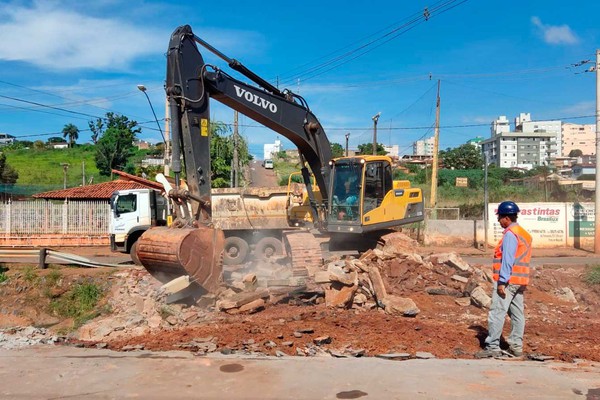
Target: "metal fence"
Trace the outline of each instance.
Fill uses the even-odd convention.
[[[75,234],[97,236],[107,235],[109,231],[110,215],[110,205],[105,201],[67,201],[59,203],[39,201],[11,201],[0,204],[0,233],[7,235],[52,234]]]

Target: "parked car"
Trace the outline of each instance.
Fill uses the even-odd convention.
[[[274,160],[268,159],[266,160],[264,160],[263,165],[265,169],[272,169],[274,168],[273,161]]]

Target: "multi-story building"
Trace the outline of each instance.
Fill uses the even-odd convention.
[[[282,146],[281,141],[277,139],[274,144],[264,144],[263,148],[264,158],[265,160],[270,159],[272,159],[274,155],[281,151],[282,151]]]
[[[547,121],[531,121],[531,113],[520,113],[520,115],[515,118],[515,131],[519,131],[525,133],[550,133],[554,135],[554,138],[550,144],[552,156],[563,156],[562,147],[561,141],[562,135],[562,122],[557,120]]]
[[[483,137],[479,136],[476,137],[471,139],[470,138],[467,142],[467,144],[470,144],[480,150],[481,148],[481,143],[484,139]]]
[[[506,117],[502,116],[497,120],[492,122],[491,127],[492,137],[481,142],[482,151],[487,158],[488,162],[504,168],[519,168],[530,169],[542,165],[548,165],[550,159],[556,152],[556,134],[553,132],[547,132],[545,128],[535,128],[527,124],[531,121],[529,114],[522,114],[515,119],[515,126],[520,129],[511,132]],[[521,131],[525,125],[527,131]]]
[[[384,149],[387,153],[386,155],[393,158],[398,158],[399,156],[399,145],[390,145],[388,146],[384,145]]]
[[[413,155],[423,155],[432,156],[434,151],[434,144],[435,138],[431,137],[426,139],[417,141],[413,143]]]
[[[595,124],[584,124],[586,125],[568,123],[564,123],[562,126],[562,137],[561,144],[563,156],[568,156],[572,150],[581,150],[583,155],[595,155],[596,149],[595,140],[596,142],[596,128]]]

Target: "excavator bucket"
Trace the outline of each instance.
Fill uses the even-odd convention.
[[[190,281],[199,285],[209,292],[214,292],[218,287],[221,279],[222,269],[222,255],[225,241],[223,231],[202,226],[198,228],[179,228],[157,227],[147,230],[138,241],[137,256],[142,264],[150,274],[162,283],[167,283],[182,276],[189,276]]]

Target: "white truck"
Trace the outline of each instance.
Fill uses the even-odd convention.
[[[288,221],[288,206],[297,205],[303,200],[298,193],[289,193],[287,186],[277,187],[245,188],[228,188],[212,189],[212,220],[215,227],[223,230],[225,235],[224,264],[243,264],[253,250],[255,257],[266,258],[283,254],[282,234],[296,223]],[[152,189],[129,189],[114,192],[111,198],[110,243],[112,251],[128,252],[135,263],[139,263],[136,254],[136,247],[140,236],[152,226],[169,226],[170,219],[169,204],[160,191]]]

